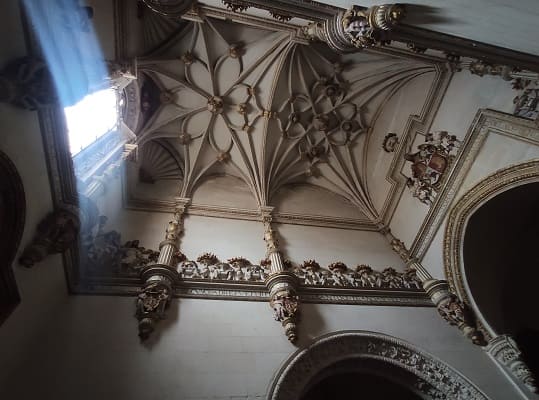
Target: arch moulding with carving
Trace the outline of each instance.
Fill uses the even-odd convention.
[[[473,187],[458,200],[450,212],[444,236],[444,267],[446,278],[454,292],[465,302],[470,305],[480,322],[487,331],[488,336],[493,337],[498,335],[484,318],[474,301],[469,288],[467,284],[463,260],[463,245],[466,228],[471,216],[483,205],[496,196],[510,189],[526,184],[539,181],[539,160],[533,160],[514,165],[497,171],[484,179]]]
[[[301,398],[309,384],[321,373],[328,368],[347,360],[360,363],[364,362],[375,361],[388,366],[388,371],[396,369],[406,373],[408,378],[400,383],[427,399],[468,399],[485,400],[489,398],[467,379],[454,369],[433,356],[400,339],[385,334],[363,331],[343,331],[323,336],[308,347],[298,351],[291,356],[277,373],[269,389],[268,400],[296,400]],[[386,377],[392,381],[392,376],[388,373]]]

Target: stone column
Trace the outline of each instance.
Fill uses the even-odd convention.
[[[464,336],[470,339],[474,344],[481,345],[485,344],[483,336],[476,328],[475,317],[467,305],[461,301],[455,294],[451,292],[447,281],[435,279],[424,267],[417,258],[413,257],[402,241],[393,236],[390,229],[386,227],[382,227],[380,231],[386,238],[389,242],[392,248],[406,264],[407,268],[414,270],[421,281],[424,289],[427,293],[437,308],[441,317],[451,325],[456,327],[462,332]]]
[[[343,53],[361,50],[388,41],[388,33],[405,15],[405,9],[403,5],[399,4],[388,4],[384,5],[376,5],[366,9],[355,6],[346,11],[339,12],[332,18],[321,23],[312,23],[304,28],[304,32],[310,39],[317,39],[326,42],[330,48],[339,53]]]
[[[154,329],[157,321],[166,317],[165,312],[169,305],[172,298],[174,289],[179,279],[179,275],[176,268],[176,257],[179,251],[179,238],[183,232],[183,217],[190,200],[183,198],[176,198],[176,205],[172,221],[170,221],[166,230],[165,239],[159,246],[160,253],[156,263],[148,266],[141,271],[141,278],[144,284],[136,300],[136,316],[139,321],[139,335],[142,341],[147,339]]]
[[[270,294],[270,305],[273,310],[275,320],[281,323],[290,342],[294,343],[297,338],[297,325],[299,313],[299,299],[297,293],[298,281],[296,275],[286,269],[282,256],[279,250],[279,245],[276,232],[271,228],[273,207],[261,207],[260,211],[264,228],[264,239],[266,243],[266,258],[271,261],[270,273],[265,282]]]

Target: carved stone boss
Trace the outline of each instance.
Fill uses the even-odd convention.
[[[173,219],[169,223],[165,235],[165,240],[160,243],[159,250],[160,250],[157,262],[149,265],[142,269],[140,274],[144,284],[136,300],[136,316],[139,322],[139,335],[142,341],[147,339],[155,327],[156,322],[166,317],[165,312],[170,303],[173,294],[173,290],[178,280],[178,273],[176,269],[177,262],[177,258],[179,254],[179,238],[183,232],[183,218],[186,208],[189,203],[189,199],[177,198]]]
[[[385,5],[376,5],[366,9],[355,6],[344,12],[340,12],[332,18],[321,23],[311,23],[304,29],[304,33],[311,39],[317,39],[326,42],[328,46],[337,52],[342,53],[356,51],[376,45],[385,43],[389,40],[388,32],[405,17],[405,9],[403,5],[397,4],[387,4]]]
[[[389,242],[392,248],[406,264],[407,268],[415,270],[417,275],[421,281],[424,289],[427,293],[437,308],[441,317],[452,326],[456,326],[461,332],[475,344],[482,345],[486,345],[482,333],[477,329],[475,318],[469,307],[459,299],[455,294],[450,291],[447,281],[434,279],[432,276],[416,258],[412,256],[402,241],[393,236],[389,228],[382,228],[381,232]]]
[[[286,336],[292,343],[296,341],[297,337],[297,325],[299,314],[299,298],[297,294],[298,281],[295,274],[286,270],[282,255],[279,250],[279,246],[277,236],[271,225],[272,217],[271,218],[272,207],[261,207],[260,211],[264,228],[264,239],[266,243],[266,257],[270,262],[270,274],[265,282],[270,294],[270,305],[273,310],[275,320],[281,323],[285,331]]]

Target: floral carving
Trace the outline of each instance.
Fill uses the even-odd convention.
[[[212,253],[206,252],[197,258],[197,262],[207,265],[213,264],[217,264],[219,261],[219,259]]]
[[[369,332],[347,332],[334,334],[321,338],[307,348],[297,352],[281,370],[269,392],[268,399],[273,400],[290,400],[300,398],[302,392],[308,383],[324,369],[344,358],[357,357],[362,360],[371,359],[376,359],[400,368],[413,374],[408,384],[431,398],[438,399],[486,400],[488,399],[478,388],[452,368],[402,340],[380,334]]]
[[[358,265],[355,270],[350,270],[343,262],[338,262],[330,264],[327,269],[320,268],[319,264],[314,259],[303,263],[296,272],[302,283],[309,286],[323,286],[346,287],[361,288],[402,289],[422,290],[421,282],[412,269],[401,273],[392,268],[386,268],[382,272],[376,271],[366,265]]]
[[[129,241],[124,244],[121,249],[121,258],[120,262],[122,267],[135,271],[138,271],[153,263],[157,262],[159,256],[159,252],[149,249],[140,246],[138,240],[132,240],[134,241]]]
[[[396,133],[388,133],[384,138],[382,145],[384,151],[388,153],[390,153],[394,152],[396,147],[399,142],[399,140]]]
[[[206,253],[197,258],[197,262],[187,260],[183,261],[178,264],[178,272],[181,278],[186,279],[200,279],[230,281],[255,282],[264,282],[269,273],[268,266],[254,265],[248,260],[242,257],[237,257],[229,259],[227,263],[220,262],[214,254],[210,253]]]

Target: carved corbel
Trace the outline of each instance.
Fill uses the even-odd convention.
[[[522,354],[515,341],[508,335],[500,335],[491,339],[485,348],[485,351],[497,361],[503,365],[512,375],[520,381],[533,392],[537,393],[538,391],[537,383],[531,371],[521,357]]]
[[[144,283],[136,301],[136,316],[139,322],[139,336],[142,340],[146,340],[155,328],[155,324],[160,320],[166,318],[166,310],[169,305],[176,285],[180,278],[177,266],[178,255],[181,254],[179,247],[179,239],[183,231],[183,216],[191,199],[181,198],[176,198],[176,205],[174,211],[173,218],[169,223],[166,229],[164,241],[160,243],[158,261],[148,265],[141,270],[141,279]]]
[[[265,283],[270,293],[270,305],[273,310],[275,320],[281,323],[290,342],[294,343],[297,338],[297,325],[299,314],[299,298],[297,294],[298,280],[296,275],[286,270],[285,263],[279,249],[279,242],[276,233],[271,226],[273,207],[261,207],[260,211],[263,224],[264,224],[264,239],[266,243],[266,257],[270,262],[270,274]]]
[[[325,42],[334,50],[339,53],[343,53],[360,50],[371,47],[378,44],[383,44],[389,40],[388,33],[391,29],[403,19],[405,15],[405,9],[403,4],[386,4],[384,5],[376,5],[366,9],[356,6],[351,7],[349,10],[339,13],[332,18],[322,23],[311,23],[304,30],[305,35],[312,39],[317,39]]]
[[[38,225],[37,231],[31,243],[24,250],[19,260],[20,264],[26,267],[31,267],[36,263],[40,262],[50,254],[61,253],[65,252],[76,240],[80,227],[80,220],[78,214],[66,209],[61,209],[48,214]]]
[[[136,316],[138,320],[139,336],[141,340],[146,340],[154,330],[157,322],[162,319],[166,319],[166,310],[169,306],[173,295],[174,285],[178,278],[178,274],[176,270],[170,267],[162,265],[151,265],[143,270],[142,276],[145,283],[137,297],[136,304]]]
[[[482,346],[486,344],[482,333],[476,327],[476,319],[471,309],[454,294],[450,291],[447,281],[434,279],[432,276],[416,258],[411,253],[406,247],[404,243],[393,235],[389,227],[381,226],[380,233],[384,235],[390,244],[392,248],[407,265],[408,270],[414,270],[418,278],[421,280],[423,288],[429,296],[436,307],[441,317],[451,325],[456,327],[475,344]]]
[[[441,317],[452,326],[456,326],[461,332],[475,344],[483,346],[486,344],[482,333],[476,327],[476,321],[472,311],[468,306],[457,297],[454,293],[450,292],[447,281],[431,279],[423,282],[423,287],[436,306]]]
[[[270,305],[273,310],[273,314],[276,321],[280,322],[283,327],[288,340],[293,343],[297,340],[297,324],[299,316],[299,298],[296,291],[297,284],[297,280],[296,276],[288,272],[284,271],[271,275],[265,282],[270,292]]]

